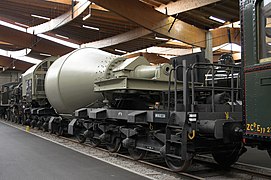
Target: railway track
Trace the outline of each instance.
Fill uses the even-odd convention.
[[[162,159],[157,156],[153,155],[153,154],[142,160],[135,161],[129,156],[128,156],[126,151],[122,151],[121,153],[110,153],[105,149],[101,147],[94,147],[87,142],[83,144],[81,144],[75,139],[71,137],[71,138],[59,136],[45,132],[35,129],[31,129],[30,133],[40,137],[54,142],[58,144],[95,158],[109,163],[114,165],[142,175],[151,179],[155,179],[162,180],[168,179],[172,180],[177,179],[195,179],[199,180],[208,179],[271,179],[271,169],[255,166],[250,165],[242,163],[237,163],[228,169],[224,169],[220,167],[213,161],[211,157],[207,156],[196,156],[191,167],[187,172],[182,172],[176,173],[171,171],[166,165]],[[25,127],[21,125],[6,121],[0,120],[5,124],[9,125],[21,130],[25,131]]]

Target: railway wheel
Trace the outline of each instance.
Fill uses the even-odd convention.
[[[7,111],[7,121],[11,121],[11,113],[10,109],[8,110]]]
[[[121,147],[121,139],[116,137],[111,142],[106,144],[106,146],[109,152],[114,153],[119,151]]]
[[[130,147],[132,148],[128,148],[128,151],[131,157],[135,160],[139,160],[145,157],[146,153],[146,151],[145,150],[141,150],[136,148]]]
[[[96,147],[100,145],[101,143],[101,142],[99,139],[95,138],[91,138],[90,140],[90,144],[92,147]]]
[[[44,122],[41,127],[42,131],[44,132],[48,131],[48,123]]]
[[[57,130],[56,129],[55,133],[57,136],[62,136],[64,134],[64,130],[62,126],[59,126]]]
[[[39,131],[40,130],[42,129],[43,122],[40,120],[39,120],[36,125]]]
[[[76,135],[76,137],[79,143],[81,144],[85,143],[86,139],[86,138],[83,133],[79,133],[81,134]]]
[[[31,119],[27,118],[29,119],[26,119],[25,125],[30,125],[31,121]]]
[[[22,116],[18,116],[18,124],[22,124]]]
[[[172,171],[177,172],[184,171],[188,169],[192,163],[192,159],[188,160],[183,160],[175,158],[169,157],[165,157],[165,161],[167,165]]]
[[[36,121],[34,120],[33,119],[30,123],[30,127],[34,129],[36,126]]]
[[[240,153],[240,148],[236,148],[230,151],[222,152],[216,152],[212,153],[212,155],[214,159],[217,163],[223,167],[228,167],[235,163],[239,158],[240,154],[239,151]]]
[[[12,122],[17,123],[17,120],[15,115],[13,113],[12,118]]]
[[[48,131],[50,134],[54,134],[54,130],[51,128],[52,129],[48,129]]]
[[[15,122],[15,118],[13,113],[11,116],[11,122]]]

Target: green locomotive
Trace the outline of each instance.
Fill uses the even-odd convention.
[[[244,140],[247,145],[256,146],[260,149],[267,150],[270,155],[271,145],[271,125],[270,120],[271,114],[270,110],[271,98],[268,94],[271,93],[271,0],[240,0],[241,18],[242,49],[243,69],[243,97],[244,95],[243,117],[246,127],[245,126]]]

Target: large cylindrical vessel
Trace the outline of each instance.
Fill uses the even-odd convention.
[[[82,48],[84,49],[79,49],[59,58],[52,64],[47,73],[45,80],[45,89],[46,95],[49,101],[59,114],[69,114],[73,113],[76,109],[84,107],[92,103],[102,99],[102,95],[93,91],[94,82],[106,76],[106,69],[108,65],[111,61],[117,57],[117,56],[111,54],[97,49],[89,48]]]

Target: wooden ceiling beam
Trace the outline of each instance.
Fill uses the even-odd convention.
[[[45,1],[52,2],[62,4],[71,5],[71,2],[73,1],[69,0],[47,0]],[[95,4],[91,4],[91,8],[97,10],[104,11],[108,11],[108,10],[102,7]]]
[[[222,11],[218,9],[209,7],[205,7],[204,10],[204,11],[209,13],[218,18],[220,18],[226,21],[229,20],[234,19],[236,16],[236,14],[225,12],[227,11]]]
[[[48,3],[49,1],[48,2],[39,0],[29,0],[25,1],[19,0],[9,0],[4,3],[5,4],[9,7],[14,7],[14,3],[16,3],[16,6],[23,8],[27,7],[26,9],[30,10],[29,9],[29,8],[34,9],[40,10],[47,9],[53,9],[59,11],[67,11],[67,7],[69,7],[65,4],[59,5],[61,4]],[[6,3],[11,3],[9,4]],[[10,5],[13,4],[12,6]],[[70,1],[71,3],[71,0]]]
[[[81,47],[90,47],[99,48],[103,48],[115,45],[129,41],[136,39],[141,37],[152,33],[152,32],[146,29],[142,28],[137,28],[137,29],[121,34],[108,38],[101,40],[84,44],[81,45]]]
[[[221,0],[186,0],[177,0],[179,1],[171,2],[169,4],[158,6],[160,7],[155,8],[156,10],[160,12],[168,15],[172,15],[180,13],[194,9],[195,9],[211,4],[221,1]]]
[[[145,3],[151,6],[158,7],[162,5],[163,4],[154,0],[143,0],[144,2]]]
[[[115,28],[120,29],[120,27],[128,27],[126,26],[131,27],[136,27],[137,25],[132,23],[119,21],[120,20],[114,20],[109,18],[109,19],[105,17],[98,16],[94,16],[90,18],[83,24],[89,24],[87,23],[93,21],[98,24],[101,23],[99,22],[106,23],[107,27],[108,25],[113,26],[115,26]]]
[[[190,20],[196,23],[192,23],[196,26],[209,29],[220,25],[222,24],[218,22],[216,22],[208,18],[204,17],[204,15],[200,16],[199,12],[196,16],[194,12],[191,11],[189,12],[184,13],[184,15],[188,22],[190,21],[188,20]],[[213,24],[213,26],[209,26],[212,24]]]
[[[18,70],[23,71],[23,72],[30,68],[30,67],[34,65],[34,64],[26,62],[11,58],[2,56],[0,54],[0,66],[4,67],[6,69],[12,69],[14,65],[15,67],[15,69]]]
[[[126,22],[130,23],[130,21],[125,18],[122,17],[118,15],[113,12],[108,11],[108,12],[94,10],[91,12],[91,16],[90,19],[94,17],[103,18],[105,18],[109,20],[116,21],[120,21],[122,23],[128,23]]]
[[[45,1],[52,2],[62,4],[71,5],[72,4],[72,0],[47,0]]]
[[[97,4],[118,14],[121,16],[126,18],[140,25],[145,28],[157,33],[161,34],[170,38],[176,39],[192,45],[201,47],[205,47],[205,31],[201,29],[195,27],[182,21],[174,19],[174,18],[161,13],[157,11],[145,4],[139,1],[132,1],[112,0],[108,1],[104,0],[92,0]]]
[[[137,52],[139,53],[135,53],[124,56],[124,57],[129,58],[131,58],[139,56],[144,56],[150,63],[157,64],[168,63],[171,61],[168,59],[163,57],[158,54],[153,53]]]
[[[82,43],[81,47],[88,47],[103,48],[107,47],[112,46],[130,41],[152,33],[152,31],[144,29],[145,28],[137,28],[137,29],[121,34],[111,37],[97,41],[83,44]],[[227,42],[228,42],[227,36],[227,32],[224,31],[226,30],[215,30],[213,35],[214,39],[213,41],[214,47],[217,46],[221,45]],[[240,44],[240,42],[237,37],[237,39],[232,42],[237,42],[237,44]],[[233,33],[232,38],[234,38],[234,34]],[[191,32],[188,32],[188,36],[189,34]],[[199,7],[199,4],[198,6],[195,7]],[[205,39],[204,42],[205,44]]]
[[[226,43],[230,43],[228,42],[231,41],[231,42],[239,45],[241,44],[240,33],[240,29],[238,28],[218,28],[212,31],[211,30],[212,36],[212,41],[213,47],[216,47]],[[230,40],[229,39],[229,31],[230,33],[231,40]]]
[[[10,28],[0,25],[0,41],[2,41],[26,48],[29,48],[36,51],[45,53],[57,56],[58,55],[63,55],[73,50],[73,48],[70,48],[60,44],[44,39],[40,38],[36,36]]]
[[[1,41],[0,40],[0,44],[3,45],[14,45],[12,44],[7,42]]]
[[[142,53],[142,54],[150,63],[159,64],[166,63],[170,63],[170,60],[159,55],[154,53]]]
[[[60,27],[70,22],[77,17],[83,13],[88,7],[90,3],[90,2],[86,0],[80,2],[74,6],[73,11],[72,9],[58,17],[54,18],[49,21],[39,25],[28,28],[27,27],[27,32],[33,34],[39,34],[47,32]]]

